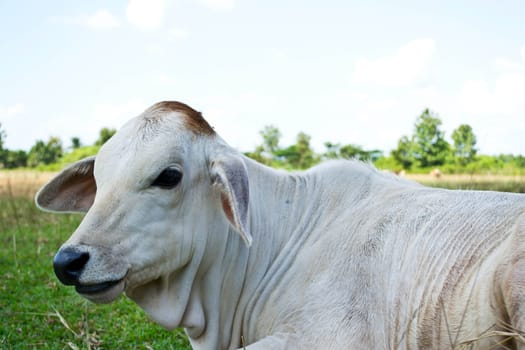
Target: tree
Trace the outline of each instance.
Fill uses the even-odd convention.
[[[263,155],[264,151],[264,147],[262,145],[258,145],[254,151],[252,152],[245,152],[244,154],[248,157],[260,163],[271,166],[271,160],[266,157]]]
[[[0,150],[3,150],[3,146],[5,141],[6,136],[7,136],[6,132],[2,129],[2,125],[0,122]]]
[[[326,159],[336,159],[340,158],[347,159],[357,159],[363,161],[375,161],[383,155],[382,151],[378,150],[364,150],[360,145],[350,144],[342,146],[339,144],[334,144],[330,142],[325,142],[326,152],[322,155]]]
[[[4,150],[4,144],[6,136],[7,136],[5,132],[2,128],[0,122],[0,164],[5,164],[7,154],[7,150]]]
[[[283,162],[292,168],[297,169],[307,169],[319,161],[315,155],[315,154],[310,145],[311,137],[301,131],[297,136],[295,145],[292,145],[284,149],[278,149],[276,152],[277,159]]]
[[[454,156],[457,161],[461,166],[465,166],[474,161],[477,153],[476,144],[477,141],[471,126],[466,124],[463,124],[453,131],[452,136],[453,141],[454,145]]]
[[[83,146],[82,145],[81,141],[79,137],[72,137],[71,140],[71,146],[70,148],[74,150],[79,148]]]
[[[30,149],[28,156],[27,162],[30,167],[35,167],[41,165],[46,165],[54,163],[63,155],[63,149],[61,140],[57,137],[50,137],[47,143],[41,140],[36,141],[35,145]]]
[[[378,150],[364,150],[361,146],[353,144],[347,144],[349,145],[342,146],[340,150],[341,157],[345,159],[355,159],[363,161],[374,161],[378,159],[378,158],[382,156],[382,151]]]
[[[297,136],[296,150],[299,156],[297,167],[300,169],[306,169],[314,165],[315,161],[314,152],[310,145],[311,137],[301,131]]]
[[[392,157],[401,165],[403,169],[410,169],[414,161],[414,144],[413,140],[408,138],[407,136],[403,136],[398,142],[397,148],[391,152]]]
[[[105,143],[116,133],[116,129],[104,127],[104,128],[101,129],[99,133],[99,137],[95,143],[95,145],[100,146],[101,146]]]
[[[325,153],[322,156],[326,159],[336,159],[341,158],[341,147],[340,143],[334,144],[330,142],[325,142],[324,145],[326,149]]]
[[[417,118],[414,129],[413,148],[413,157],[421,168],[443,165],[450,150],[450,146],[444,136],[444,132],[439,129],[442,123],[438,116],[427,109],[425,109],[421,115]]]
[[[263,144],[262,144],[264,151],[274,156],[279,148],[279,144],[281,133],[278,128],[272,125],[269,125],[264,127],[264,128],[260,133],[263,139]]]
[[[1,127],[1,122],[0,124],[0,167],[11,169],[13,168],[24,167],[27,165],[27,153],[22,150],[17,151],[13,151],[4,148],[5,139],[7,135],[5,131]]]
[[[259,133],[263,139],[262,144],[258,145],[254,151],[245,153],[245,155],[263,164],[271,166],[278,160],[279,142],[281,134],[278,128],[272,125],[266,125]]]
[[[342,158],[349,159],[360,159],[364,160],[366,157],[366,152],[361,148],[363,147],[356,145],[352,144],[348,144],[346,145],[341,147],[340,151],[341,155]]]
[[[5,159],[3,160],[3,164],[5,168],[11,169],[15,168],[26,167],[27,165],[28,156],[26,152],[22,150],[14,151],[9,150],[5,150]]]

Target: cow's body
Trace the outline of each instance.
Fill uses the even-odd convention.
[[[91,257],[74,284],[84,286],[117,279],[118,283],[86,297],[99,302],[112,301],[123,291],[149,314],[152,319],[168,328],[184,326],[195,349],[242,349],[242,338],[248,350],[277,349],[446,349],[469,345],[473,348],[490,348],[505,340],[502,331],[518,332],[524,328],[525,264],[525,196],[492,192],[454,191],[431,189],[378,172],[370,167],[354,161],[329,162],[303,173],[290,174],[270,169],[235,153],[209,132],[195,132],[187,139],[177,135],[177,142],[193,141],[195,145],[177,144],[177,154],[170,162],[183,165],[184,181],[171,192],[149,188],[141,182],[149,168],[156,144],[166,144],[163,133],[141,137],[146,145],[140,152],[127,135],[137,130],[134,123],[125,128],[97,157],[95,172],[98,189],[96,200],[77,210],[91,208],[77,231],[63,248],[88,251]],[[66,180],[60,180],[42,190],[37,200],[42,207],[58,210],[74,210],[51,205]],[[111,178],[112,174],[124,174],[124,164],[137,179],[118,182]],[[209,187],[214,177],[217,172],[230,192]],[[233,162],[214,152],[224,147],[236,158]],[[163,210],[174,210],[179,220],[162,218]],[[518,348],[520,344],[517,336],[503,345]],[[149,156],[130,166],[141,151]],[[71,169],[62,178],[85,172]],[[242,204],[250,192],[247,209],[243,211]],[[140,196],[138,201],[129,199],[137,190]],[[130,210],[141,214],[127,219]],[[241,238],[248,244],[253,236],[253,245],[248,249]],[[142,208],[139,201],[152,201]],[[178,123],[172,132],[182,132]],[[100,236],[87,234],[99,230]],[[169,134],[169,124],[162,124]],[[140,237],[131,240],[126,234]],[[112,218],[103,218],[110,211]],[[249,190],[237,190],[245,185]]]
[[[299,342],[298,348],[343,349],[358,349],[449,348],[504,328],[502,322],[509,322],[501,291],[505,257],[510,261],[524,234],[525,196],[488,192],[465,192],[430,189],[384,175],[365,165],[348,161],[328,163],[302,174],[277,175],[246,159],[251,183],[250,191],[256,199],[250,209],[251,229],[255,244],[248,254],[256,255],[243,278],[246,292],[239,317],[244,317],[243,332],[246,339],[259,339],[268,334],[297,334],[292,343]],[[493,344],[503,339],[495,336],[472,343],[477,346]]]

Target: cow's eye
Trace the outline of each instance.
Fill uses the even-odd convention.
[[[176,168],[172,167],[168,167],[160,173],[158,177],[153,181],[152,186],[159,187],[163,189],[171,189],[178,185],[182,178],[182,173]]]

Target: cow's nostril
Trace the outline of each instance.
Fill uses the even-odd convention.
[[[79,272],[82,270],[89,259],[89,253],[85,252],[86,253],[81,253],[80,256],[72,261],[71,262],[67,267],[70,272]]]
[[[89,252],[81,252],[71,248],[66,248],[59,251],[56,255],[53,262],[55,273],[58,278],[63,284],[68,285],[77,285],[79,282],[79,278],[81,273],[89,259]]]

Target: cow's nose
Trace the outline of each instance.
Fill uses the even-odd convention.
[[[62,283],[66,285],[75,285],[79,284],[79,278],[81,273],[89,259],[89,252],[81,252],[72,248],[63,248],[56,254],[53,262],[55,274]]]

